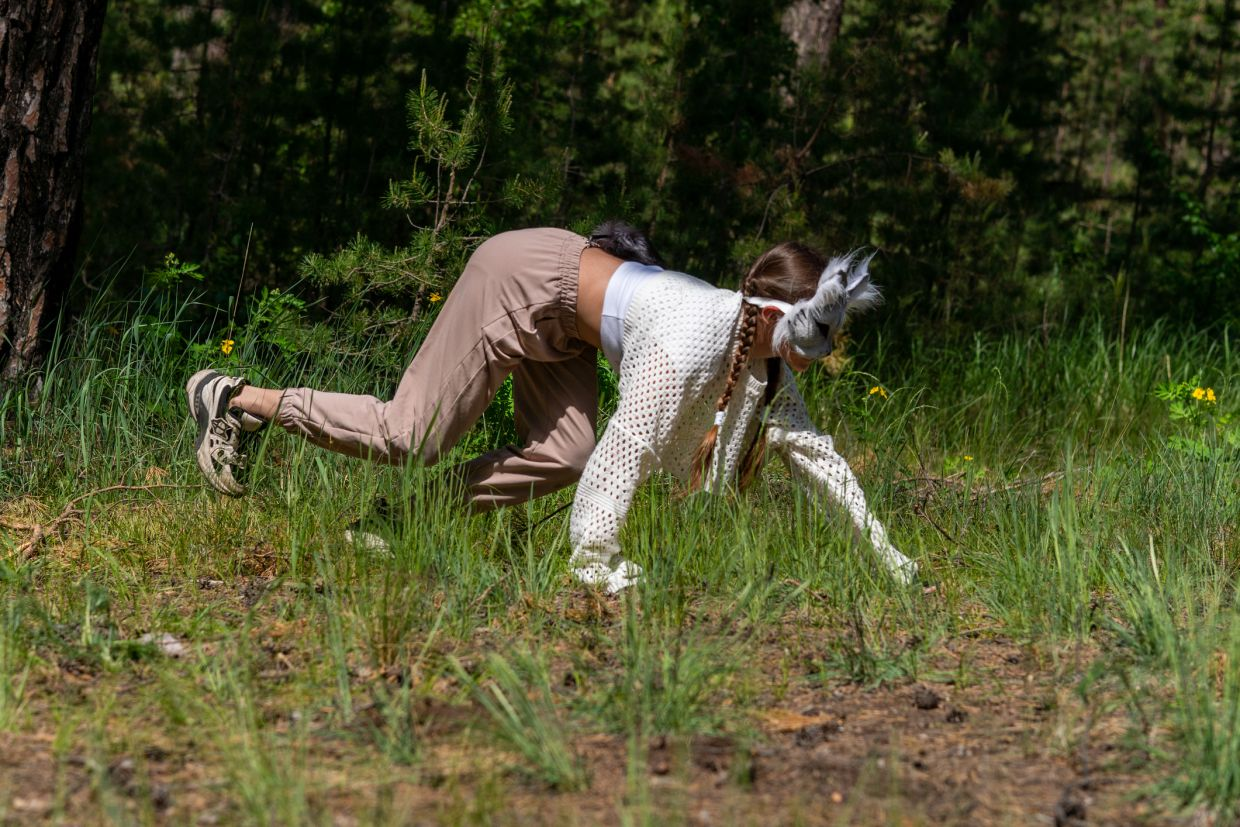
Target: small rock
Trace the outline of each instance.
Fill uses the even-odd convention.
[[[14,811],[40,815],[42,815],[50,812],[52,808],[52,799],[35,796],[23,797],[18,796],[12,799],[11,805]]]
[[[1191,815],[1187,823],[1189,827],[1216,827],[1218,819],[1217,814],[1205,804],[1198,807]]]
[[[668,747],[667,740],[663,735],[651,739],[648,750],[648,766],[650,773],[656,776],[663,776],[668,774],[671,768],[669,757],[667,753]]]
[[[172,658],[180,658],[189,652],[188,647],[174,636],[168,633],[157,634],[153,633],[147,633],[138,638],[139,643],[152,645],[163,654]]]
[[[964,711],[958,708],[953,707],[948,712],[946,716],[946,720],[948,723],[957,724],[962,723],[967,720],[968,714]]]
[[[934,691],[924,686],[919,686],[915,689],[913,698],[915,707],[922,710],[932,710],[938,708],[942,702],[942,698]]]
[[[129,787],[134,777],[135,763],[132,758],[126,757],[122,757],[111,765],[108,769],[108,775],[111,783],[122,789]]]

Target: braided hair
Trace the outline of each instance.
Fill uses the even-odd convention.
[[[760,308],[743,300],[758,296],[793,303],[814,293],[826,261],[822,255],[807,246],[794,242],[784,242],[770,249],[754,262],[741,284],[742,305],[738,338],[734,348],[726,384],[715,406],[717,424],[729,404],[740,376],[749,359],[757,331]],[[757,431],[746,450],[738,470],[738,486],[743,490],[755,479],[765,460],[766,448],[766,412],[776,396],[782,375],[782,359],[774,357],[766,360],[766,377],[763,406]],[[695,452],[691,462],[689,491],[700,489],[709,469],[717,444],[720,425],[712,423]]]

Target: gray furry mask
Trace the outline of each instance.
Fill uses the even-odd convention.
[[[814,295],[793,304],[774,299],[748,296],[744,301],[759,307],[776,307],[784,313],[776,324],[772,336],[772,345],[775,352],[782,353],[785,345],[793,352],[806,359],[818,359],[831,354],[835,336],[849,313],[871,307],[880,300],[879,289],[869,281],[868,265],[873,255],[859,260],[855,254],[833,257],[822,272]]]

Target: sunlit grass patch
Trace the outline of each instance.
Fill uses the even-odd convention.
[[[862,348],[838,379],[811,371],[802,383],[811,409],[850,461],[896,545],[922,565],[918,584],[896,585],[832,506],[801,493],[777,461],[744,497],[686,496],[663,476],[639,492],[621,540],[648,576],[619,599],[571,582],[567,569],[568,491],[510,510],[472,517],[456,505],[437,468],[382,468],[325,453],[270,428],[251,446],[250,496],[234,501],[205,489],[193,461],[182,379],[210,349],[258,377],[378,394],[395,375],[386,363],[271,354],[240,335],[223,355],[217,329],[183,324],[191,303],[152,299],[129,309],[94,308],[54,353],[43,389],[13,392],[0,403],[0,732],[42,749],[57,768],[45,790],[23,802],[74,821],[185,820],[202,808],[221,821],[315,822],[343,812],[400,824],[399,802],[415,802],[442,822],[580,812],[581,822],[687,820],[701,810],[720,821],[833,823],[901,801],[909,814],[932,812],[937,789],[888,735],[919,733],[977,774],[991,771],[978,745],[992,745],[1012,766],[1052,764],[1056,780],[1107,731],[1107,754],[1149,756],[1131,783],[1157,800],[1231,813],[1240,795],[1231,767],[1236,757],[1234,579],[1237,557],[1237,457],[1216,440],[1210,453],[1180,449],[1171,436],[1206,440],[1202,424],[1173,419],[1158,385],[1193,380],[1184,404],[1211,405],[1211,417],[1233,413],[1240,368],[1225,338],[1149,327],[1121,347],[1096,323],[1048,339],[1010,336],[950,346],[919,341],[898,358],[887,347]],[[346,540],[344,526],[375,511],[387,499],[386,550]],[[495,414],[448,461],[511,437]],[[945,700],[942,709],[916,710],[907,696],[921,683]],[[813,728],[845,707],[855,716],[838,730]],[[1013,802],[1009,821],[1030,815]],[[788,801],[774,814],[759,802]],[[786,731],[769,721],[802,721]]]

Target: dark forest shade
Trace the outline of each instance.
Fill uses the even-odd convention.
[[[388,183],[437,170],[411,143],[403,98],[422,76],[449,101],[448,122],[457,123],[471,96],[470,44],[486,39],[512,89],[512,128],[478,147],[480,193],[468,227],[443,227],[467,246],[486,233],[539,223],[587,230],[612,215],[644,228],[669,265],[733,287],[754,255],[779,240],[797,239],[834,252],[870,246],[889,297],[885,315],[945,333],[1015,325],[1049,330],[1073,313],[1100,311],[1118,320],[1168,315],[1201,323],[1240,316],[1240,295],[1229,284],[1240,275],[1240,36],[1240,0],[1089,0],[1080,4],[962,0],[858,0],[613,2],[436,4],[386,0],[267,4],[235,0],[196,5],[114,0],[109,11],[88,178],[88,271],[127,261],[127,283],[169,253],[202,264],[210,297],[223,303],[234,295],[244,262],[247,287],[291,284],[307,254],[330,256],[360,233],[383,250],[409,245],[413,229],[435,225],[434,207],[383,209]],[[442,290],[456,275],[446,267],[418,276]],[[468,250],[440,251],[436,261],[459,262]]]

